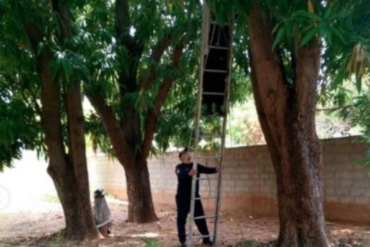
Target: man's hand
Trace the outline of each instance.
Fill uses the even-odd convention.
[[[195,169],[191,169],[189,173],[188,172],[189,176],[194,176],[198,173],[197,172]]]

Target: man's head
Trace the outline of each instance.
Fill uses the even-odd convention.
[[[186,163],[190,163],[191,161],[191,156],[189,152],[188,153],[188,148],[185,148],[184,150],[179,153],[179,160],[180,158],[181,162]]]

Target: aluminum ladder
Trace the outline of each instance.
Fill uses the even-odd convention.
[[[198,180],[205,180],[209,179],[194,176],[192,180],[192,189],[187,241],[187,246],[192,247],[195,240],[199,240],[205,237],[210,237],[215,247],[217,243],[218,224],[220,216],[223,163],[228,110],[229,106],[229,96],[231,76],[232,60],[232,50],[233,22],[232,18],[228,23],[221,25],[217,24],[207,5],[204,0],[202,18],[202,36],[199,78],[199,84],[195,122],[195,146],[193,162],[193,167],[196,171],[198,162],[201,164],[209,160],[218,162],[219,171],[214,179],[216,180],[216,196],[202,197],[196,197],[195,191]],[[199,141],[209,138],[212,139],[214,135],[206,136],[200,133],[200,124],[207,118],[216,118],[219,123],[219,130],[216,138],[220,139],[220,146],[216,154],[202,156],[199,151]],[[211,200],[215,202],[215,212],[211,215],[205,215],[201,217],[194,217],[195,200]],[[205,236],[200,234],[196,235],[193,231],[195,220],[202,218],[209,219],[214,219],[214,226],[212,232],[210,228],[210,236]]]

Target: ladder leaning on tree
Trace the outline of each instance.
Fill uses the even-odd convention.
[[[195,200],[201,200],[201,198],[196,196],[195,192],[197,180],[203,179],[194,175],[192,182],[192,186],[191,203],[189,221],[189,228],[187,242],[188,247],[193,246],[193,240],[208,237],[213,237],[213,244],[217,245],[217,236],[221,202],[222,169],[224,152],[228,107],[229,109],[229,93],[231,77],[232,59],[232,51],[233,21],[231,17],[228,23],[221,25],[217,23],[205,1],[204,0],[202,19],[202,36],[198,93],[195,121],[195,139],[194,162],[194,169],[197,169],[197,162],[212,160],[218,163],[220,169],[216,179],[217,181],[217,190],[215,196],[203,197],[202,199],[215,201],[215,213],[211,215],[207,215],[198,217],[194,217]],[[200,139],[215,138],[215,136],[200,136],[200,123],[206,118],[215,118],[219,123],[219,130],[216,136],[220,141],[220,147],[217,154],[205,156],[200,155],[198,146]],[[214,229],[210,236],[196,235],[193,232],[194,221],[201,218],[214,219]]]

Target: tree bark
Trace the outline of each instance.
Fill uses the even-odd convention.
[[[44,53],[38,59],[39,74],[42,79],[42,96],[41,100],[42,106],[42,125],[45,135],[45,140],[49,157],[49,161],[48,172],[52,179],[56,188],[58,196],[61,202],[64,213],[66,225],[65,234],[65,238],[80,240],[98,238],[98,233],[93,220],[89,192],[86,159],[84,134],[81,98],[79,88],[76,88],[68,94],[67,111],[69,125],[70,155],[66,154],[63,142],[61,119],[61,91],[60,84],[53,81],[48,69],[51,59],[51,53]]]
[[[292,67],[294,74],[293,83],[288,84],[281,57],[277,49],[271,50],[274,38],[272,34],[272,26],[269,20],[263,18],[259,9],[256,4],[248,21],[250,41],[251,76],[254,96],[260,122],[276,173],[280,229],[277,246],[329,246],[326,230],[323,208],[323,202],[321,176],[322,166],[320,143],[316,134],[315,123],[316,91],[318,78],[320,58],[320,47],[314,39],[308,46],[299,48],[297,53],[293,54],[294,60]]]
[[[81,240],[98,238],[98,232],[95,226],[92,214],[92,209],[90,201],[88,176],[86,160],[84,127],[80,87],[77,83],[66,94],[65,100],[68,123],[69,154],[66,153],[63,136],[63,127],[61,123],[62,111],[61,107],[62,103],[62,92],[60,82],[54,81],[49,69],[53,56],[52,52],[48,48],[44,48],[41,53],[37,53],[37,47],[42,41],[44,36],[40,30],[35,25],[29,24],[25,24],[25,29],[35,55],[37,69],[41,83],[41,102],[42,106],[41,113],[42,128],[45,135],[45,142],[47,149],[49,160],[49,164],[47,170],[53,181],[64,212],[66,227],[64,232],[64,236],[69,239]]]
[[[137,134],[140,129],[140,122],[136,122],[139,118],[134,116],[135,112],[130,113],[131,118],[129,118],[130,124],[122,127],[122,125],[116,118],[112,108],[106,104],[104,100],[101,96],[88,94],[88,98],[100,117],[106,131],[110,140],[118,160],[123,167],[125,171],[128,201],[129,201],[128,220],[129,222],[142,223],[149,223],[157,220],[152,199],[149,174],[146,158],[144,160],[138,148],[142,139],[137,139]]]
[[[74,229],[70,229],[66,233],[68,237],[84,239],[85,238],[93,239],[98,237],[98,231],[94,223],[90,197],[89,183],[87,165],[85,140],[84,119],[82,104],[81,87],[79,82],[74,81],[72,85],[64,88],[65,109],[67,114],[68,134],[68,153],[66,166],[70,169],[67,174],[71,181],[69,189],[62,192],[64,193],[67,191],[72,195],[65,204],[69,208],[74,210],[68,216],[67,220],[71,220],[70,224],[73,225]],[[73,37],[72,19],[69,8],[66,1],[60,0],[53,0],[53,9],[59,14],[60,18],[59,25],[62,31],[59,38],[60,43],[64,45],[67,41]],[[77,223],[74,219],[77,217],[79,219]]]
[[[149,174],[147,162],[146,160],[136,159],[138,160],[133,160],[129,163],[126,163],[125,173],[127,185],[127,194],[129,203],[128,214],[128,222],[144,223],[151,222],[158,220],[156,215],[154,209],[150,184]]]
[[[112,108],[107,105],[103,97],[97,94],[87,94],[90,101],[100,118],[108,135],[118,160],[125,170],[127,193],[129,204],[128,222],[147,223],[152,222],[157,220],[152,199],[147,159],[149,155],[161,108],[165,101],[175,78],[165,78],[156,97],[155,103],[153,107],[150,111],[146,119],[144,137],[142,135],[140,115],[134,104],[128,104],[124,110],[125,113],[120,122],[116,117]],[[172,65],[175,69],[179,66],[180,60],[183,53],[183,45],[180,44],[175,47],[171,57]],[[159,51],[153,51],[153,54],[163,54],[163,46],[156,46]],[[157,75],[153,75],[150,80],[146,82],[150,85]],[[127,80],[122,74],[120,77],[122,81]]]

